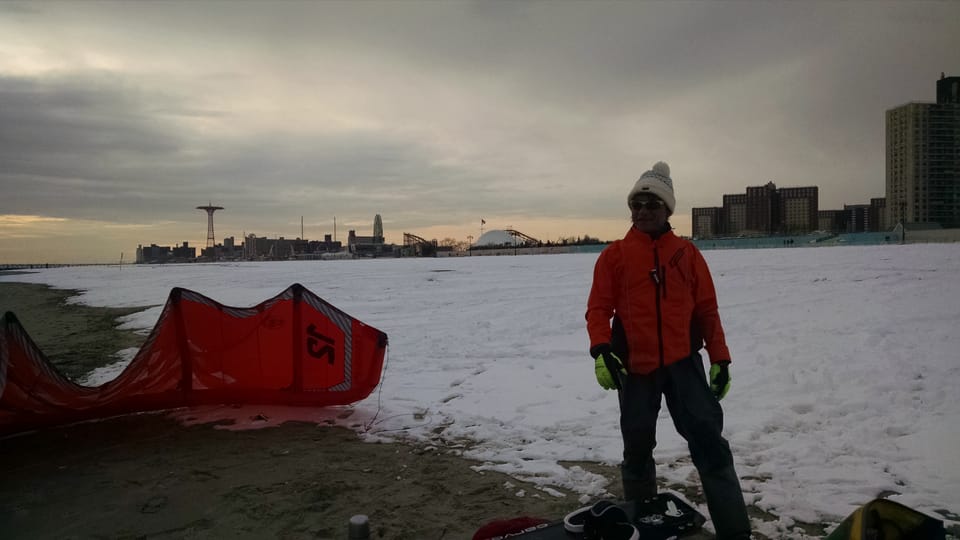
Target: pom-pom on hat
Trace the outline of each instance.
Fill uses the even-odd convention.
[[[653,166],[651,170],[644,172],[633,188],[629,193],[627,198],[628,204],[633,197],[641,193],[649,193],[656,196],[665,202],[670,214],[673,214],[675,207],[675,198],[669,165],[663,161],[659,161]]]

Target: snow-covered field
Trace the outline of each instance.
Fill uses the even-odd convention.
[[[774,537],[802,538],[792,522],[836,522],[880,493],[957,525],[960,508],[960,244],[923,245],[716,251],[704,252],[716,282],[722,316],[733,357],[731,393],[724,399],[726,434],[731,443],[747,501],[780,517],[757,528]],[[586,460],[617,464],[621,453],[616,395],[596,385],[583,319],[596,254],[531,256],[105,267],[58,268],[25,275],[0,276],[0,281],[28,281],[87,291],[75,301],[98,306],[158,306],[128,317],[128,326],[146,331],[153,325],[171,287],[184,286],[232,306],[252,306],[298,281],[346,312],[388,333],[390,344],[382,388],[360,403],[345,424],[372,423],[368,437],[402,437],[431,442],[467,441],[465,454],[495,469],[542,484],[566,487],[590,498],[604,494],[605,480],[578,467],[565,468],[557,462]],[[697,482],[684,442],[676,434],[664,408],[659,431],[658,472],[679,483]],[[116,372],[117,366],[94,375],[93,383]]]

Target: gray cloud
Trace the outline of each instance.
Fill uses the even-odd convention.
[[[162,120],[144,110],[141,105],[142,97],[130,94],[121,81],[111,77],[84,76],[79,78],[32,79],[0,77],[0,178],[8,194],[0,203],[0,213],[30,213],[85,217],[102,214],[106,204],[120,196],[128,201],[151,189],[149,183],[137,184],[136,175],[161,163],[172,161],[181,147],[181,142]]]
[[[202,138],[175,121],[186,110],[188,97],[153,96],[131,89],[129,83],[112,76],[71,78],[64,76],[51,79],[0,78],[0,125],[6,126],[0,133],[0,178],[10,196],[0,201],[0,213],[34,213],[76,218],[134,220],[150,214],[162,218],[189,215],[194,206],[210,199],[252,210],[247,218],[254,225],[265,225],[266,216],[310,211],[370,215],[391,207],[400,216],[409,205],[435,207],[438,218],[427,219],[427,225],[442,222],[449,211],[465,208],[489,207],[493,203],[508,210],[517,206],[494,192],[484,193],[484,180],[465,170],[431,164],[433,158],[415,142],[372,134],[349,134],[293,136],[286,133],[253,133],[231,138]]]

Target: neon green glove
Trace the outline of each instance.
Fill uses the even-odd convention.
[[[617,389],[621,388],[620,380],[628,374],[620,358],[611,351],[608,343],[591,348],[591,352],[595,359],[595,373],[598,384],[606,390]],[[618,373],[611,372],[611,369],[612,369]]]
[[[728,368],[730,361],[726,360],[711,365],[710,370],[710,388],[717,400],[721,400],[729,392],[731,379]]]

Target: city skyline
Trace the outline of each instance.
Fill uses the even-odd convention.
[[[331,240],[346,245],[343,240],[353,233],[360,233],[359,236],[365,236],[365,230],[352,228],[346,231],[341,231],[343,238],[337,235],[335,225],[334,232],[321,232],[319,236],[312,237],[304,233],[301,217],[301,229],[296,236],[277,235],[272,237],[264,236],[258,236],[256,232],[247,232],[242,236],[229,235],[214,239],[215,246],[222,247],[227,241],[243,243],[247,238],[253,237],[291,241],[297,240],[312,241],[320,241],[322,237],[327,237]],[[482,217],[477,236],[469,235],[467,239],[450,237],[429,239],[436,241],[451,239],[468,244],[470,239],[477,240],[484,232],[509,230],[513,230],[513,225],[508,225],[503,228],[488,227]],[[805,197],[812,197],[814,201],[814,207],[818,207],[818,194],[819,186],[809,186],[777,187],[773,186],[773,189],[787,192],[812,190],[812,195],[804,194]],[[844,212],[847,207],[868,207],[876,201],[885,199],[876,197],[867,202],[861,202],[845,203],[843,208],[820,208],[819,212]],[[383,237],[382,218],[381,214],[376,214],[367,226],[373,233],[374,237]],[[697,211],[716,210],[723,210],[722,206],[691,208],[691,234],[685,236],[697,237],[696,230],[694,223]],[[199,246],[186,241],[180,242],[180,247],[192,247],[199,251],[211,247],[209,235],[206,246]],[[577,238],[585,235],[574,235],[558,239],[536,239],[542,242],[551,242],[564,239]],[[745,197],[743,193],[737,194],[722,194],[723,204],[726,204],[726,199],[731,196]],[[812,225],[803,229],[800,233],[808,233],[817,229],[819,225]],[[138,248],[147,245],[155,247],[159,245],[147,239],[143,244],[138,244]],[[744,186],[744,190],[763,188],[767,186]],[[599,238],[602,242],[612,241],[616,238],[605,239]],[[197,209],[205,209],[213,205],[209,202],[207,207],[197,207]],[[384,241],[388,244],[399,244],[399,242]],[[222,211],[224,207],[212,207]],[[753,234],[764,231],[749,231]],[[742,232],[738,230],[731,233],[736,234]],[[178,246],[158,246],[174,248]],[[208,234],[211,229],[208,222]],[[772,181],[767,185],[773,185]]]
[[[833,209],[885,196],[884,113],[908,102],[935,102],[935,82],[942,72],[956,76],[955,51],[960,49],[960,4],[936,2],[763,3],[371,2],[357,3],[86,2],[0,3],[0,263],[113,262],[144,244],[205,246],[207,218],[196,206],[216,203],[216,241],[232,236],[299,237],[320,238],[335,231],[341,241],[350,229],[370,235],[373,215],[381,214],[386,242],[400,244],[404,232],[430,239],[478,237],[482,218],[487,229],[512,227],[544,241],[587,235],[613,241],[630,226],[625,196],[640,174],[662,159],[671,165],[678,204],[672,223],[681,234],[691,235],[691,208],[715,206],[722,196],[752,185],[820,186],[820,208]]]

